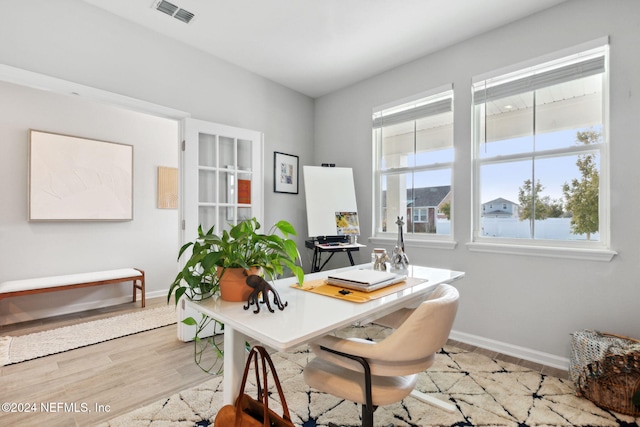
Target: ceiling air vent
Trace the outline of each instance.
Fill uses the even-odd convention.
[[[156,4],[156,9],[162,12],[171,16],[173,16],[176,11],[179,10],[177,6],[169,2],[162,0]]]
[[[194,14],[171,3],[165,0],[159,0],[155,5],[155,9],[166,14],[171,16],[183,22],[188,23],[194,18]]]
[[[188,23],[194,18],[194,14],[190,12],[183,9],[180,9],[175,13],[174,18],[175,18],[183,22]]]

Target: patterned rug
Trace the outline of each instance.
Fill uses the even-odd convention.
[[[17,363],[90,345],[176,323],[175,306],[163,306],[163,307],[144,309],[131,313],[73,325],[21,336],[6,336],[0,337],[0,366]]]
[[[435,365],[420,375],[417,389],[439,399],[452,402],[458,410],[450,413],[408,397],[399,403],[378,408],[374,414],[375,426],[389,425],[418,427],[441,426],[461,427],[468,426],[497,426],[520,427],[534,426],[633,427],[640,426],[640,419],[601,409],[588,400],[575,396],[575,389],[570,381],[541,374],[526,368],[453,347],[447,345],[437,357]],[[310,389],[303,380],[302,373],[304,366],[313,356],[305,346],[288,353],[273,353],[272,357],[282,384],[294,424],[301,427],[325,427],[331,422],[344,426],[360,426],[360,410],[359,405]],[[213,426],[215,416],[222,403],[222,378],[217,376],[196,387],[183,391],[110,421],[101,427],[172,426]],[[385,337],[389,330],[373,325],[354,327],[341,331],[340,336],[357,336],[377,340]],[[270,406],[277,410],[281,407],[275,400]]]

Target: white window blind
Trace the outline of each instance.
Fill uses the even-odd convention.
[[[604,53],[600,53],[597,57],[591,58],[551,70],[539,72],[512,80],[508,81],[504,79],[495,79],[496,81],[487,80],[474,86],[474,103],[475,105],[543,88],[602,73],[605,71]]]
[[[452,111],[452,98],[442,100],[433,102],[425,105],[421,105],[394,113],[392,113],[385,115],[384,114],[374,118],[373,123],[373,128],[376,129],[385,126],[391,126],[397,124],[415,120]]]

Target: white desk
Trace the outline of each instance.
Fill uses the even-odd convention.
[[[291,288],[296,278],[289,278],[276,281],[275,286],[283,301],[287,301],[288,305],[282,312],[276,308],[275,313],[270,313],[264,306],[257,315],[253,313],[254,306],[247,310],[243,309],[243,303],[209,299],[203,302],[184,301],[186,306],[224,323],[224,344],[223,397],[225,405],[233,402],[239,391],[246,358],[245,342],[249,338],[254,339],[266,346],[279,351],[288,351],[333,331],[357,322],[368,322],[416,302],[423,300],[440,283],[450,283],[465,276],[463,272],[416,266],[410,266],[408,272],[409,277],[425,279],[426,281],[393,294],[363,303],[355,303]],[[371,268],[371,263],[356,266],[305,275],[305,280],[312,280],[325,277],[331,272],[346,270],[356,268]]]

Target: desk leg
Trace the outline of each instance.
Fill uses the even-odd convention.
[[[239,392],[246,361],[245,346],[246,336],[225,324],[224,337],[224,356],[223,379],[223,404],[234,404]]]
[[[319,266],[319,250],[316,246],[314,249],[312,265],[312,271],[310,272],[315,272],[320,271]]]
[[[326,265],[330,260],[336,252],[329,252],[329,256],[325,261],[318,269],[317,271],[321,271]]]
[[[351,266],[354,266],[355,264],[352,256],[351,251],[347,251],[347,254],[351,264]]]

